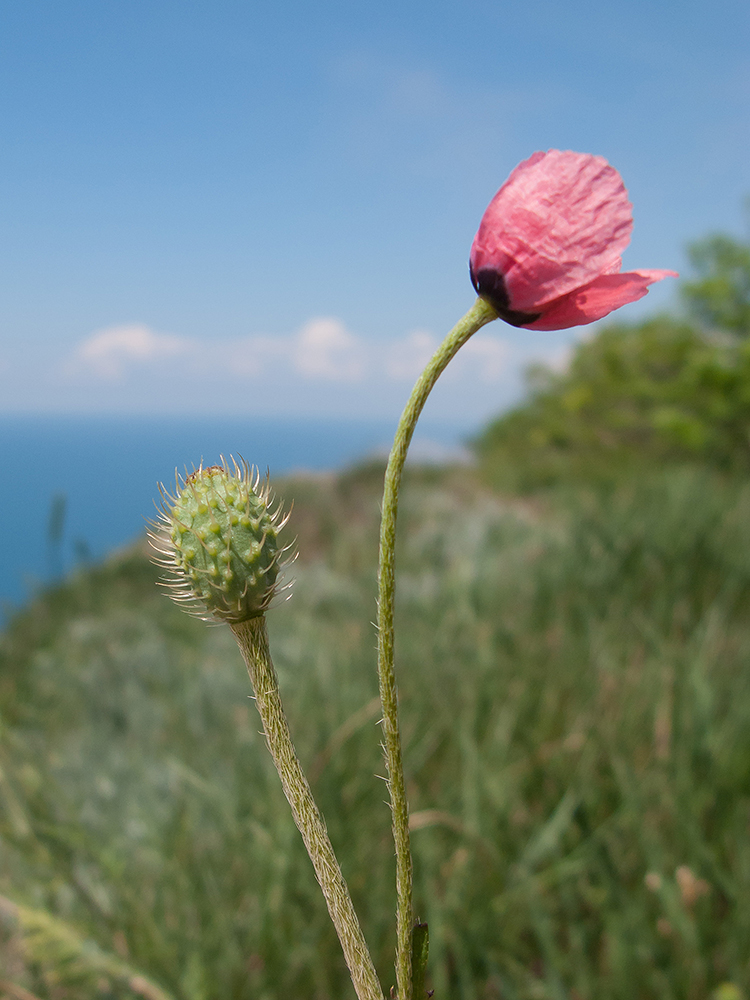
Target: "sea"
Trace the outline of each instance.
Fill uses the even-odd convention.
[[[0,578],[0,624],[42,588],[59,581],[78,567],[98,561],[142,535],[148,520],[154,516],[160,481],[173,486],[176,471],[190,471],[201,462],[216,465],[221,454],[240,456],[273,476],[294,472],[316,473],[343,469],[377,456],[385,456],[395,429],[395,421],[227,418],[210,420],[152,417],[0,416],[0,448],[6,481],[0,492],[0,548],[3,557]],[[470,430],[427,423],[416,433],[412,452],[424,460],[462,459],[467,455],[462,445]]]

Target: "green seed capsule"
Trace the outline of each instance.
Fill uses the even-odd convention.
[[[278,532],[286,521],[278,507],[273,513],[269,510],[271,499],[267,481],[261,485],[259,475],[242,462],[242,467],[232,460],[232,471],[222,466],[201,467],[183,479],[178,476],[175,497],[162,488],[162,517],[151,534],[152,542],[162,558],[155,560],[170,569],[173,575],[165,581],[176,601],[190,605],[201,615],[233,623],[242,622],[265,613],[276,591],[284,549],[280,548]]]

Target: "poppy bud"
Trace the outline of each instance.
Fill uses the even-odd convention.
[[[272,499],[267,479],[261,486],[259,474],[243,461],[241,467],[232,459],[232,471],[222,466],[200,467],[183,479],[177,476],[174,497],[161,486],[161,516],[149,537],[158,554],[157,562],[172,572],[164,581],[172,598],[203,618],[209,617],[235,624],[263,615],[276,592],[281,558],[285,550],[279,546],[278,534],[289,516],[282,518],[280,505],[273,513],[269,510]]]

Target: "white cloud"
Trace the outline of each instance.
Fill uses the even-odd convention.
[[[283,335],[257,335],[207,340],[160,333],[143,324],[116,325],[96,331],[78,345],[65,370],[72,376],[89,375],[103,382],[125,382],[130,373],[140,379],[149,368],[158,372],[163,385],[171,379],[188,380],[221,378],[225,384],[281,376],[291,384],[361,384],[367,382],[374,385],[382,381],[414,383],[439,344],[435,335],[424,329],[413,330],[402,337],[376,344],[350,331],[338,317],[319,317],[310,319],[295,333]],[[451,381],[467,379],[492,385],[507,375],[509,346],[506,341],[480,333],[471,338],[450,368]],[[170,360],[168,372],[163,362]]]
[[[361,340],[346,329],[342,322],[336,318],[326,317],[311,320],[303,326],[291,343],[292,362],[297,371],[307,378],[346,382],[357,382],[363,377],[365,369],[365,358]]]
[[[564,374],[568,369],[575,350],[575,343],[556,343],[546,346],[542,346],[538,344],[527,350],[517,348],[513,353],[513,365],[523,372],[531,367],[540,365],[544,368],[558,374]],[[588,339],[588,334],[577,338],[578,342]]]
[[[464,368],[471,366],[477,377],[484,383],[494,383],[507,376],[511,352],[510,346],[507,340],[484,334],[475,334],[463,347],[459,355],[462,359]]]
[[[507,377],[512,363],[512,350],[508,341],[489,334],[475,334],[461,349],[448,370],[447,376],[451,381],[468,380],[474,383],[495,384]],[[386,353],[385,368],[389,377],[395,380],[415,381],[437,348],[438,340],[433,334],[424,330],[411,331],[403,340],[393,342]]]
[[[116,380],[122,377],[129,367],[185,353],[189,348],[189,342],[184,338],[174,335],[157,333],[141,323],[109,327],[95,332],[79,345],[75,353],[73,368],[89,370],[101,378],[109,380]]]
[[[221,357],[233,375],[244,378],[249,376],[257,377],[262,375],[270,368],[277,371],[289,362],[292,351],[292,337],[259,335],[223,342],[215,353]]]
[[[233,375],[258,377],[269,373],[300,376],[307,381],[357,382],[363,378],[367,369],[367,353],[363,340],[348,330],[341,320],[334,317],[312,318],[293,335],[255,335],[222,342],[214,353],[228,361]]]
[[[220,376],[231,381],[270,375],[301,378],[313,382],[358,382],[365,376],[368,368],[368,353],[362,339],[351,332],[335,317],[312,318],[292,335],[255,335],[237,338],[220,338],[207,341],[156,332],[142,323],[113,326],[97,331],[79,343],[65,369],[72,375],[89,374],[106,381],[122,380],[129,372],[159,365],[166,359],[172,359],[171,374],[186,379],[199,373],[204,377]]]
[[[559,374],[564,374],[568,369],[574,353],[574,347],[570,344],[561,345],[546,354],[544,362],[551,370]]]
[[[438,346],[437,338],[427,331],[423,330],[415,330],[408,334],[404,340],[393,344],[386,355],[386,372],[393,380],[407,380],[414,381],[419,375]]]
[[[366,337],[350,330],[340,317],[330,316],[313,318],[288,333],[235,336],[183,336],[160,333],[141,323],[102,328],[79,342],[62,365],[51,360],[40,374],[38,360],[34,361],[34,391],[47,407],[54,398],[59,406],[106,411],[180,411],[196,393],[212,395],[218,411],[335,413],[368,416],[399,413],[411,388],[439,343],[436,333],[417,328],[389,338]],[[458,414],[463,423],[493,412],[519,391],[524,367],[534,361],[564,365],[566,353],[562,343],[531,336],[520,343],[495,331],[481,331],[468,340],[439,382],[431,404],[430,414]]]

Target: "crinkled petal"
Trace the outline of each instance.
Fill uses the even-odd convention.
[[[632,227],[632,207],[619,173],[602,157],[568,151],[551,150],[546,153],[538,152],[516,167],[487,208],[472,246],[471,265],[473,274],[493,268],[503,276],[509,299],[509,309],[524,312],[538,312],[540,308],[602,275],[619,271],[622,253],[629,241]]]
[[[547,306],[539,319],[523,328],[537,330],[557,330],[590,323],[602,318],[621,306],[639,299],[647,294],[649,285],[669,276],[677,277],[677,272],[665,270],[638,270],[617,274],[602,275],[588,284],[561,297]]]

